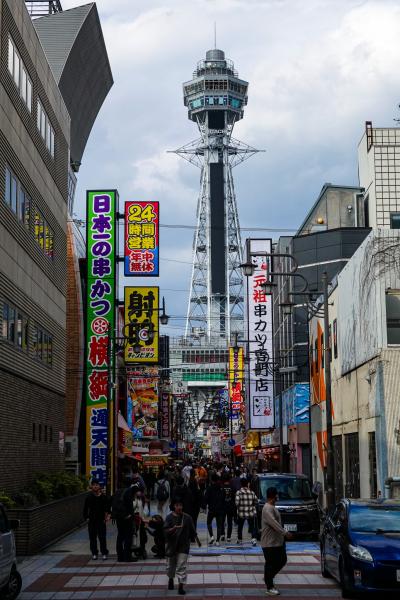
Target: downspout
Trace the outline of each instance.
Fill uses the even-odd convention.
[[[376,405],[376,435],[377,439],[376,448],[378,449],[377,456],[377,474],[378,492],[382,491],[382,497],[386,497],[387,489],[385,482],[388,477],[388,458],[387,439],[386,426],[385,403],[385,398],[383,372],[383,360],[377,360],[376,377],[375,401]]]

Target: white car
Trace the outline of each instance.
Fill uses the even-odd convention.
[[[0,503],[0,600],[15,600],[18,596],[20,592],[22,584],[21,576],[17,570],[15,542],[13,532],[19,525],[19,521],[15,520],[9,520],[5,511],[4,506]]]

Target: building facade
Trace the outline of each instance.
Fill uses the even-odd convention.
[[[1,53],[0,78],[0,300],[1,307],[0,370],[1,385],[0,422],[0,487],[12,492],[26,484],[35,472],[46,466],[50,471],[62,468],[64,463],[66,328],[66,261],[68,182],[70,131],[70,117],[23,0],[2,0],[0,7]]]
[[[371,122],[366,122],[365,131],[358,148],[359,183],[365,189],[364,206],[364,218],[366,226],[374,228],[382,227],[394,229],[400,228],[400,128],[374,128]]]
[[[67,312],[68,274],[77,273],[76,265],[68,270],[67,261],[72,258],[75,247],[71,240],[67,247],[69,215],[72,211],[76,175],[94,118],[112,82],[111,74],[95,4],[49,15],[32,21],[24,0],[1,0],[0,7],[1,53],[0,58],[0,345],[0,373],[1,385],[0,422],[8,425],[0,428],[0,488],[12,493],[27,485],[35,473],[45,468],[50,472],[64,468],[65,437],[68,430],[76,426],[77,389],[71,391],[72,410],[66,411],[68,342]],[[83,52],[90,50],[90,56],[84,69],[81,58]],[[79,319],[79,301],[74,304]]]
[[[325,184],[318,197],[294,237],[281,237],[276,245],[273,271],[280,273],[290,272],[296,264],[298,274],[304,278],[277,276],[274,294],[274,343],[276,362],[276,373],[274,385],[276,414],[281,401],[285,407],[291,405],[289,413],[294,415],[296,411],[297,390],[301,389],[301,398],[309,389],[309,357],[308,324],[309,313],[308,302],[319,295],[322,283],[322,274],[327,271],[329,282],[340,272],[368,234],[370,230],[364,226],[364,209],[362,188]],[[310,449],[310,439],[309,418],[298,426],[289,420],[285,421],[285,409],[283,413],[283,425],[284,469],[311,474]],[[271,440],[275,453],[278,449],[280,432],[278,425]],[[300,290],[304,289],[305,282],[312,297],[301,295]],[[293,304],[291,314],[285,314],[285,306],[288,302]],[[294,259],[280,255],[290,254]],[[306,419],[304,411],[301,418]]]
[[[389,493],[385,486],[389,478],[397,477],[400,469],[400,407],[398,401],[399,394],[400,338],[400,277],[398,268],[400,253],[400,234],[396,231],[378,229],[372,231],[334,282],[329,298],[329,311],[331,334],[331,352],[332,402],[334,473],[336,497],[377,497]],[[326,392],[323,359],[323,324],[318,317],[310,321],[311,382],[311,411],[314,477],[323,483],[325,477],[327,440],[326,425]]]

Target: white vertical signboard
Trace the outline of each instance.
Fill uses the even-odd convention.
[[[273,378],[272,368],[273,364],[273,344],[272,295],[266,294],[261,286],[266,280],[269,261],[265,254],[270,254],[272,249],[272,243],[270,239],[248,239],[251,261],[256,266],[253,275],[247,278],[246,294],[247,300],[247,330],[249,355],[248,368],[248,429],[262,430],[274,427]]]

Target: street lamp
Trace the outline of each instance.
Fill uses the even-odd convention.
[[[256,265],[254,265],[248,258],[247,262],[240,265],[238,265],[242,268],[244,276],[249,277],[250,277],[253,275]]]
[[[275,276],[280,277],[293,278],[295,277],[302,280],[303,284],[302,288],[295,292],[288,292],[285,300],[279,304],[282,308],[282,312],[284,316],[291,316],[294,304],[290,300],[290,296],[305,296],[309,298],[312,296],[322,295],[324,307],[323,311],[324,327],[324,361],[325,383],[326,411],[327,443],[327,492],[326,497],[328,507],[332,506],[335,500],[334,477],[334,469],[332,413],[331,388],[330,356],[329,335],[329,309],[328,286],[328,276],[326,270],[322,276],[322,291],[317,291],[311,292],[308,287],[308,281],[304,276],[297,272],[298,264],[294,256],[290,254],[284,253],[269,254],[267,253],[257,253],[257,256],[264,256],[267,262],[270,259],[272,268],[268,275],[268,280],[261,285],[265,292],[269,294],[273,293],[273,284],[270,278]],[[289,259],[293,265],[290,271],[276,272],[273,269],[273,258],[280,257]],[[255,266],[251,262],[251,256],[248,248],[247,262],[241,265],[245,276],[252,276],[254,272]],[[307,312],[308,316],[322,316],[319,311],[307,303]],[[282,394],[280,394],[280,413],[282,408]],[[281,420],[280,424],[281,430],[281,440],[283,424]],[[311,410],[310,412],[310,423],[311,421]]]

